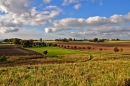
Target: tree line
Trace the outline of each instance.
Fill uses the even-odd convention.
[[[3,42],[17,45],[22,45],[24,47],[30,47],[38,45],[40,46],[38,47],[45,46],[45,44],[42,39],[42,38],[39,39],[39,44],[38,42],[34,43],[34,41],[38,41],[38,40],[28,39],[30,40],[25,40],[17,38],[13,38],[9,39],[4,39]]]

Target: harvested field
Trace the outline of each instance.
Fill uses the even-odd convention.
[[[130,42],[118,43],[73,43],[65,42],[67,43],[63,42],[61,43],[57,43],[57,46],[70,49],[79,50],[85,51],[98,52],[113,53],[115,53],[114,50],[115,47],[118,47],[119,51],[118,53],[123,54],[130,54]],[[123,49],[122,50],[122,51],[119,50]]]
[[[21,60],[16,60],[8,62],[9,61],[0,63],[0,67],[13,67],[17,66],[30,65],[38,65],[51,64],[61,64],[70,63],[74,63],[74,61],[65,61],[52,59],[46,58],[38,58],[40,59],[35,59]]]
[[[19,46],[0,46],[0,56],[4,56],[2,55],[9,56],[37,56],[35,57],[39,56],[42,57],[40,56],[44,56],[43,55],[37,52],[25,49]]]

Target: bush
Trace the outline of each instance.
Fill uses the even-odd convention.
[[[64,48],[67,48],[65,45]]]
[[[106,50],[106,48],[103,49]]]
[[[74,49],[78,48],[76,47],[78,46],[74,46]]]
[[[46,50],[42,52],[44,53],[43,54],[46,56],[46,54],[49,52]]]
[[[53,46],[53,43],[48,43],[49,46]]]
[[[63,45],[60,46],[63,47]]]
[[[71,46],[71,49],[73,49],[73,46]]]
[[[104,49],[100,48],[98,49],[101,51]]]
[[[7,60],[6,56],[1,56],[0,58],[0,62],[2,62],[7,61]]]
[[[91,47],[87,47],[88,50],[91,50]]]
[[[78,49],[82,49],[82,47],[78,47]]]
[[[82,47],[82,49],[85,49],[85,47]]]
[[[67,48],[71,47],[69,46],[68,44]]]
[[[119,50],[116,46],[114,49],[114,52],[118,52]]]
[[[124,49],[120,48],[120,52],[124,51],[122,50]]]
[[[51,45],[56,47],[57,45],[58,44],[53,44]]]

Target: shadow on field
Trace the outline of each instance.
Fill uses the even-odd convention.
[[[75,63],[72,61],[67,61],[57,60],[49,58],[40,58],[34,59],[30,58],[32,59],[28,58],[30,59],[24,59],[20,60],[22,59],[18,60],[14,60],[10,61],[0,62],[0,67],[13,67],[17,66],[30,65],[38,65],[51,64],[57,64],[70,63]]]
[[[125,82],[125,86],[130,86],[130,78],[128,79],[126,79]]]

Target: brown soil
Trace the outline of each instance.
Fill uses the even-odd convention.
[[[43,55],[37,52],[25,49],[20,46],[0,46],[0,56],[4,56],[2,55],[7,56],[41,56],[42,58]]]
[[[87,51],[98,52],[113,53],[115,53],[114,50],[115,47],[118,47],[119,50],[119,52],[116,53],[125,54],[130,54],[130,42],[118,43],[73,43],[65,42],[67,43],[64,42],[62,43],[57,43],[57,45],[61,47],[62,46],[64,48],[72,49],[77,50]],[[91,49],[88,49],[88,47],[91,47]],[[123,51],[120,51],[121,50],[121,47]],[[76,48],[73,47],[76,46]],[[102,50],[99,49],[102,48]]]

